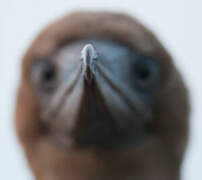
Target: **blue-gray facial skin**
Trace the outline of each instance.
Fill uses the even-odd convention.
[[[78,105],[79,117],[82,122],[78,129],[73,131],[76,134],[75,139],[80,146],[97,146],[107,148],[135,145],[148,134],[148,124],[152,121],[153,115],[153,107],[155,91],[159,84],[161,75],[160,67],[155,58],[138,54],[131,48],[117,42],[109,40],[90,39],[88,40],[76,41],[63,47],[51,57],[48,60],[40,59],[33,68],[32,78],[37,92],[40,98],[40,102],[42,107],[46,113],[46,118],[48,119],[56,117],[49,114],[47,118],[47,111],[51,112],[62,108],[63,115],[58,115],[59,119],[54,119],[55,124],[51,123],[51,132],[58,132],[59,128],[61,133],[57,137],[67,136],[67,125],[64,120],[65,114],[68,114],[68,97],[78,90],[83,89],[82,95],[72,95],[73,98],[81,97],[82,105],[87,108],[80,108],[81,105]],[[61,98],[61,102],[51,107],[55,99],[59,99],[59,96]],[[57,124],[55,122],[63,122]],[[85,96],[89,99],[83,98]],[[70,121],[76,121],[75,119]]]

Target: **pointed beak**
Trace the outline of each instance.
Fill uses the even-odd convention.
[[[130,73],[129,52],[119,47],[114,48],[114,45],[103,44],[96,42],[92,43],[96,45],[97,51],[92,44],[79,43],[69,46],[63,50],[63,52],[58,60],[58,69],[60,70],[61,78],[59,82],[58,88],[53,95],[43,114],[43,119],[60,141],[65,144],[69,137],[75,144],[82,145],[110,146],[126,140],[130,136],[138,139],[144,132],[144,122],[150,118],[150,108],[145,105],[137,92],[129,85],[132,83]]]
[[[81,52],[81,58],[83,65],[83,69],[84,77],[87,82],[91,82],[94,76],[95,72],[95,64],[97,60],[98,56],[96,51],[92,44],[88,44],[84,46]]]

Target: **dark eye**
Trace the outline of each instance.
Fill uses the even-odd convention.
[[[39,60],[33,64],[31,77],[33,81],[36,86],[36,88],[42,91],[49,93],[53,91],[56,87],[57,79],[56,65],[51,60],[47,59],[41,59]]]
[[[136,60],[134,67],[135,77],[135,82],[138,88],[140,88],[146,90],[155,87],[159,81],[160,77],[160,70],[159,65],[154,59],[147,57],[140,57],[140,58]]]

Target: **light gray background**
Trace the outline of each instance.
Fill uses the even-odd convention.
[[[33,178],[24,158],[22,150],[16,138],[13,124],[15,99],[16,89],[20,73],[20,60],[31,41],[46,24],[66,13],[70,12],[77,9],[86,9],[123,11],[138,17],[142,22],[148,26],[159,36],[161,40],[172,54],[187,83],[190,88],[193,108],[191,119],[191,133],[189,146],[182,170],[182,180],[198,180],[202,179],[202,166],[200,162],[202,162],[202,142],[200,139],[202,135],[202,83],[201,79],[202,75],[202,35],[202,25],[201,21],[202,13],[202,1],[200,0],[117,0],[57,0],[53,1],[49,0],[0,0],[0,58],[1,62],[0,79],[1,84],[0,89],[0,179],[5,180],[32,180]]]

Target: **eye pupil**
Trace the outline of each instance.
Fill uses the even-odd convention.
[[[139,57],[141,58],[137,59],[134,65],[134,75],[136,87],[140,88],[142,90],[148,90],[153,88],[156,87],[157,83],[159,82],[160,74],[159,64],[154,59],[147,57]]]
[[[54,64],[47,61],[46,65],[45,63],[44,65],[41,76],[41,87],[45,90],[47,91],[45,92],[52,92],[54,89],[56,85],[56,72]]]
[[[56,64],[51,60],[45,58],[41,58],[41,59],[36,60],[32,67],[32,69],[31,78],[37,90],[42,93],[43,92],[47,93],[51,93],[56,90],[58,81],[58,77],[57,68]]]
[[[137,70],[136,74],[138,78],[142,80],[146,80],[149,79],[150,75],[150,70],[148,68],[144,67],[138,69]]]
[[[43,81],[44,81],[48,82],[53,80],[55,76],[55,70],[54,72],[53,68],[50,68],[49,66],[49,68],[45,70],[42,77]]]

